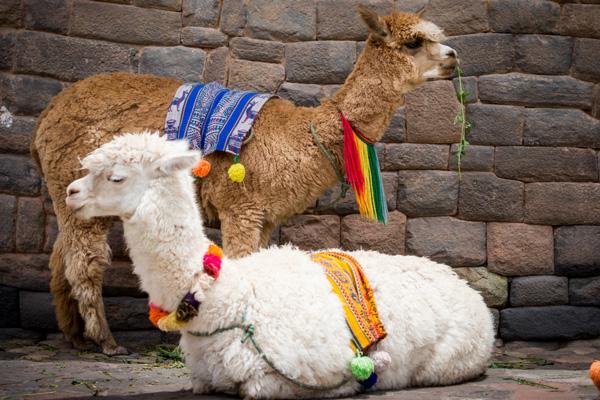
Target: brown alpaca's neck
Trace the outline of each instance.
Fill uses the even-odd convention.
[[[404,101],[404,94],[410,89],[401,76],[386,76],[385,71],[382,71],[380,62],[381,54],[377,54],[378,50],[371,47],[367,43],[367,46],[357,61],[354,69],[348,77],[342,87],[332,96],[332,101],[350,122],[353,127],[361,131],[365,136],[374,141],[379,141],[387,128],[395,111]]]

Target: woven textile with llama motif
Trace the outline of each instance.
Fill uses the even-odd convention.
[[[237,162],[243,143],[248,137],[254,121],[263,106],[274,95],[243,91],[239,91],[228,89],[216,82],[206,83],[187,83],[179,87],[168,110],[165,123],[165,133],[170,140],[186,139],[192,148],[202,150],[203,157],[216,151],[228,152],[234,156],[234,163],[229,171],[229,176],[233,181],[242,182],[245,174],[244,167]],[[204,176],[211,170],[207,160],[203,160],[204,166],[197,175]]]

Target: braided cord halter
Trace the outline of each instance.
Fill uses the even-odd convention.
[[[254,324],[245,322],[246,318],[246,312],[244,312],[241,322],[217,329],[211,332],[186,331],[190,334],[197,337],[208,337],[228,331],[236,329],[241,329],[244,335],[241,340],[242,343],[249,341],[260,356],[269,366],[277,374],[289,382],[303,389],[322,391],[333,390],[339,388],[350,381],[352,378],[346,378],[336,384],[330,385],[319,385],[307,384],[289,376],[280,370],[266,354],[259,345],[254,337],[255,332],[255,328]]]
[[[340,184],[340,193],[337,198],[326,207],[319,207],[316,211],[323,209],[332,207],[342,199],[346,197],[347,193],[351,186],[345,177],[345,175],[331,153],[326,148],[322,143],[317,133],[315,125],[311,121],[310,126],[310,131],[314,141],[318,146],[321,151],[326,157],[330,164],[334,170]]]

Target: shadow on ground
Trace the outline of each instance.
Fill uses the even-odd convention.
[[[190,399],[232,399],[233,397],[217,394],[199,397],[191,393],[189,372],[184,366],[178,349],[172,344],[160,344],[143,336],[131,335],[118,339],[133,352],[125,356],[108,357],[93,351],[78,351],[73,349],[57,335],[50,335],[46,340],[12,337],[0,338],[0,399],[86,399],[92,397],[102,397],[106,399],[149,399],[153,400]],[[422,388],[391,392],[370,392],[357,395],[354,399],[408,399],[431,400],[454,399],[600,399],[599,393],[589,378],[587,370],[593,359],[600,358],[600,339],[565,343],[513,342],[498,346],[486,376],[464,384],[446,387]],[[171,343],[175,338],[168,338]]]

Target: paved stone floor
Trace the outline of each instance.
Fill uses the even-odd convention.
[[[217,395],[201,397],[195,396],[189,391],[189,373],[179,360],[173,345],[156,345],[156,335],[128,333],[120,337],[119,341],[131,350],[133,354],[110,358],[92,351],[84,352],[73,350],[56,334],[50,336],[45,340],[30,338],[4,338],[0,340],[0,399],[49,399],[103,397],[110,399],[229,399],[230,397]],[[545,400],[562,399],[600,399],[600,394],[587,375],[587,370],[592,360],[600,358],[600,339],[567,343],[537,343],[515,342],[499,346],[486,376],[476,381],[449,387],[426,388],[389,392],[374,392],[357,396],[356,399],[420,399],[424,400],[461,399],[541,399]]]

